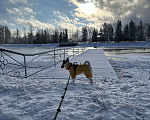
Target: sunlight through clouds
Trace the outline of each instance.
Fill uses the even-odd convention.
[[[101,23],[103,24],[105,22],[110,23],[114,23],[118,20],[120,20],[125,24],[128,20],[128,23],[131,19],[137,23],[139,23],[142,19],[144,23],[145,22],[149,22],[150,20],[149,16],[150,6],[150,1],[148,0],[128,0],[124,1],[120,0],[71,0],[69,1],[77,7],[77,8],[74,9],[75,13],[74,12],[75,16],[81,19],[85,19],[89,22],[92,22],[89,24],[90,23],[86,23],[90,25],[93,21],[94,22],[93,24]],[[100,24],[99,25],[100,27]]]
[[[90,14],[88,15],[96,13],[96,9],[97,10],[94,4],[95,3],[88,2],[90,3],[84,3],[79,5],[79,8],[82,10],[80,11],[85,13],[86,14]]]

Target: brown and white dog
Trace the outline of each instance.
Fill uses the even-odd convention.
[[[61,68],[65,68],[67,71],[68,69],[73,80],[74,83],[75,81],[76,76],[82,73],[84,73],[87,79],[88,78],[90,80],[91,86],[93,83],[93,81],[91,77],[92,77],[92,69],[91,65],[89,61],[85,61],[84,64],[81,64],[79,65],[69,62],[69,58],[65,59],[67,60],[63,60],[63,62]]]

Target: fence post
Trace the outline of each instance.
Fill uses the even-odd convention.
[[[65,58],[65,48],[64,50],[64,60]]]
[[[74,46],[73,48],[73,59],[74,57]]]
[[[54,50],[54,64],[56,68],[56,63],[55,58],[56,60],[55,51],[55,47]]]
[[[26,62],[26,58],[24,54],[24,62],[25,74],[25,78],[27,78],[27,69]]]

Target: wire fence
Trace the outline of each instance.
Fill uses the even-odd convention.
[[[25,54],[2,48],[0,48],[0,74],[6,74],[10,76],[18,77],[22,77],[26,78],[39,73],[40,72],[48,68],[55,67],[56,67],[58,63],[62,62],[62,60],[67,58],[68,57],[73,57],[80,54],[81,53],[87,50],[87,48],[83,47],[72,47],[70,48],[55,48],[51,49],[48,51],[38,53],[34,54]]]

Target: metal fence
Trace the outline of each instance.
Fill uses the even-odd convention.
[[[48,68],[54,67],[64,59],[68,57],[73,57],[76,55],[78,55],[83,52],[87,50],[85,47],[73,47],[71,48],[64,48],[58,49],[60,48],[54,48],[48,51],[43,52],[34,54],[25,54],[21,53],[6,49],[2,48],[0,48],[0,74],[6,74],[12,76],[18,77],[22,77],[26,78],[39,73],[40,72]]]

